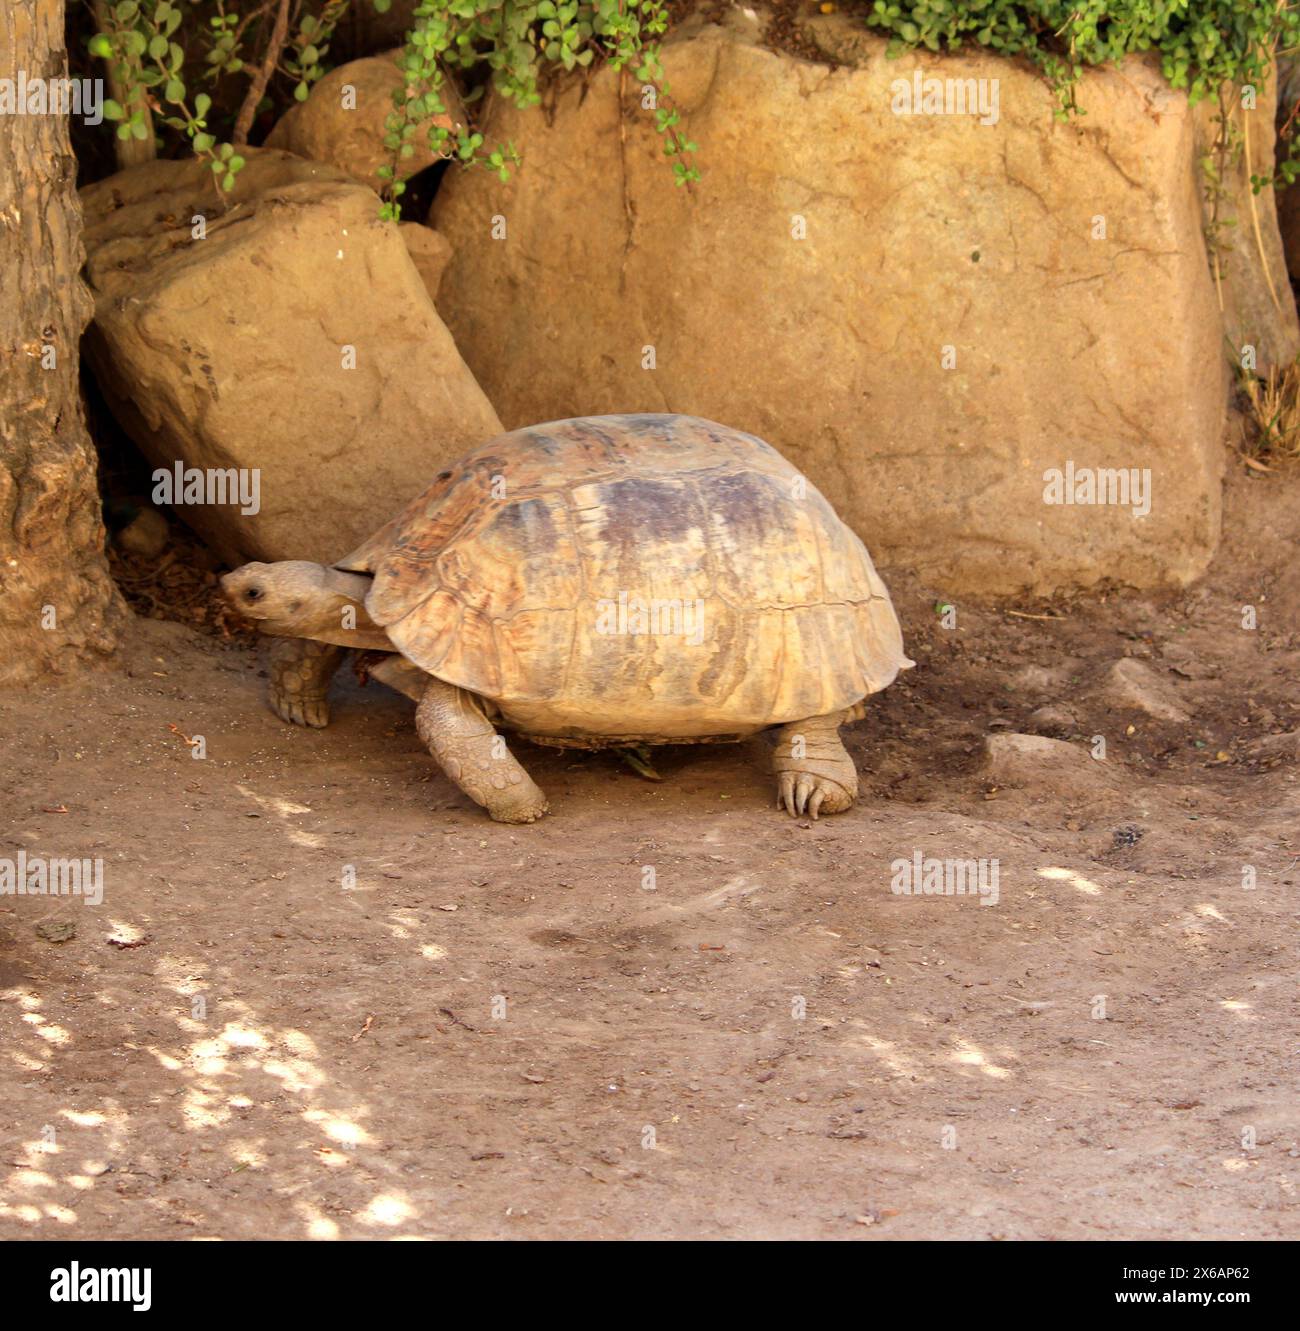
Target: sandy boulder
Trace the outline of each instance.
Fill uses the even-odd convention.
[[[1088,114],[1073,124],[1054,121],[1052,92],[1032,70],[981,51],[887,59],[885,42],[836,15],[807,25],[844,63],[836,69],[765,49],[756,24],[735,10],[728,27],[687,27],[664,46],[665,67],[704,177],[691,191],[675,187],[641,91],[606,70],[558,95],[554,118],[498,104],[489,133],[520,148],[524,165],[507,184],[484,172],[454,172],[443,182],[431,219],[454,249],[439,292],[439,311],[509,427],[583,412],[677,410],[716,419],[767,438],[812,477],[885,565],[911,567],[944,591],[1045,591],[1112,578],[1135,585],[1181,584],[1202,573],[1218,540],[1228,379],[1221,320],[1203,239],[1193,120],[1185,100],[1145,62],[1087,73],[1079,96]],[[925,113],[932,80],[973,80],[997,99],[996,113]],[[920,113],[898,106],[921,79]]]
[[[412,222],[401,222],[398,228],[412,261],[420,275],[430,299],[436,303],[443,274],[451,258],[451,247],[445,237],[427,226]]]
[[[83,191],[88,279],[96,299],[96,319],[86,338],[87,355],[115,413],[153,465],[184,480],[213,478],[190,503],[163,496],[226,559],[338,558],[428,484],[441,467],[500,430],[499,421],[440,320],[395,225],[378,221],[378,197],[338,172],[271,149],[252,153],[226,212],[202,163],[158,161],[118,174]],[[238,502],[215,486],[234,468],[244,488]],[[257,512],[246,512],[255,485]]]
[[[396,62],[399,50],[346,63],[325,74],[314,86],[306,101],[290,108],[275,125],[266,141],[266,146],[284,149],[309,159],[333,165],[374,190],[382,184],[376,172],[381,165],[392,164],[391,152],[384,146],[386,118],[394,109],[393,94],[404,82]],[[398,178],[406,178],[439,160],[428,148],[427,124],[411,139],[416,151],[398,163]],[[432,122],[451,129],[464,121],[464,112],[451,86],[445,82],[442,95],[450,113]]]

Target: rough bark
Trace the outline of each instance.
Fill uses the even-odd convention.
[[[75,188],[75,168],[65,116],[0,115],[0,684],[15,684],[49,673],[68,673],[86,656],[110,652],[125,614],[107,569],[94,451],[86,431],[79,390],[78,353],[80,336],[92,314],[92,302],[82,280],[81,212]],[[26,3],[0,5],[0,78],[67,77],[63,0],[30,0]]]

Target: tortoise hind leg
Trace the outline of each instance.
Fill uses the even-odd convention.
[[[845,711],[788,724],[777,728],[773,764],[778,786],[777,809],[786,808],[793,817],[808,815],[815,821],[821,813],[836,813],[848,810],[858,795],[858,776],[854,763],[841,742],[838,731],[840,725],[863,716],[861,704]]]
[[[346,652],[345,648],[308,639],[278,638],[272,641],[269,655],[270,677],[268,700],[271,709],[284,720],[294,724],[317,728],[325,727],[329,722],[328,687]]]
[[[549,807],[545,796],[506,748],[505,743],[488,720],[477,698],[466,691],[434,678],[429,681],[416,711],[416,730],[448,776],[463,792],[488,811],[493,820],[510,823],[528,823],[542,816]]]

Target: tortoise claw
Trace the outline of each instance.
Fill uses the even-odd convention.
[[[776,808],[787,810],[793,818],[807,817],[816,822],[821,812],[834,813],[847,809],[853,803],[851,794],[836,782],[816,774],[785,771],[779,774]]]
[[[325,728],[329,722],[329,706],[326,698],[282,693],[271,693],[270,704],[275,714],[288,723],[310,728]]]

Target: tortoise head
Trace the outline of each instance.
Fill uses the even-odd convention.
[[[232,606],[266,634],[317,640],[351,647],[393,651],[386,633],[373,622],[365,608],[365,599],[371,587],[371,577],[305,561],[283,561],[272,563],[249,563],[221,578],[222,591]]]
[[[328,570],[322,565],[305,561],[283,561],[274,563],[248,563],[221,578],[221,587],[228,601],[243,617],[255,621],[263,632],[274,635],[310,638],[338,607],[338,596],[328,585]]]

